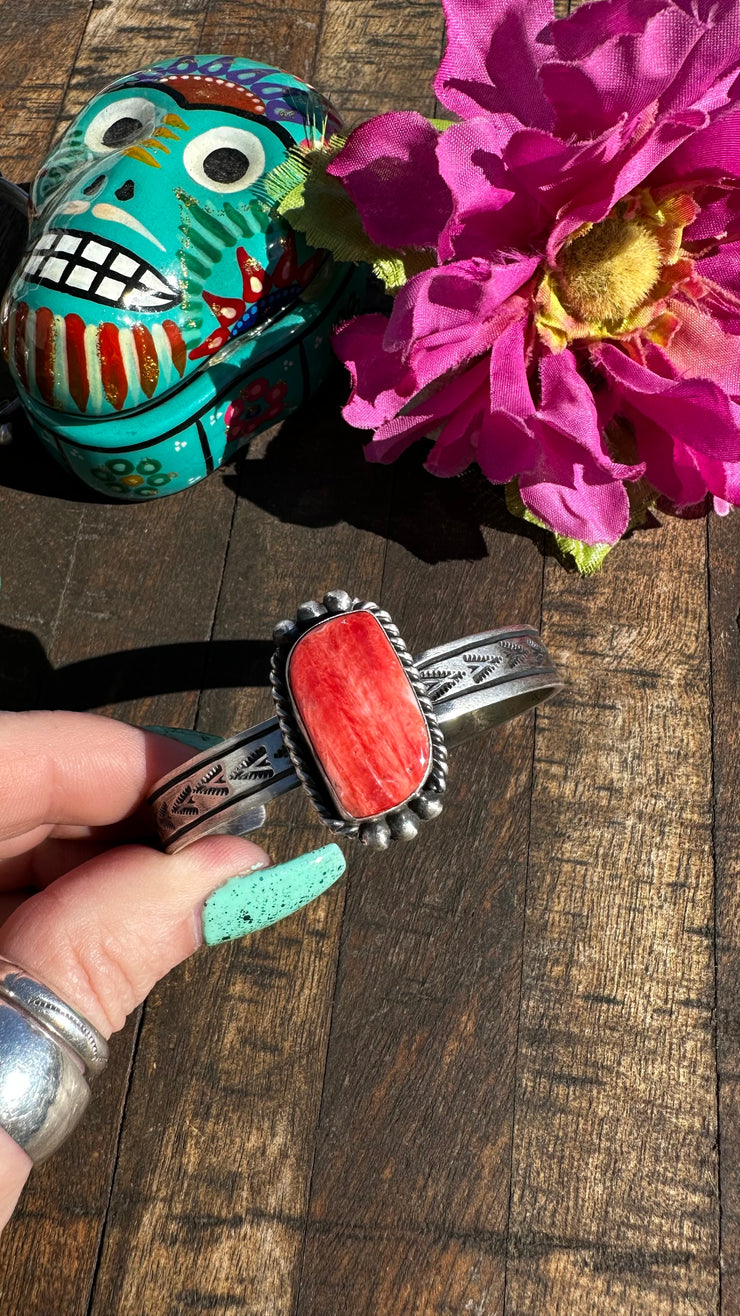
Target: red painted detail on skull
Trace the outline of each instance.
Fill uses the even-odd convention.
[[[55,346],[56,338],[53,313],[48,307],[41,307],[36,310],[34,333],[34,359],[36,386],[41,397],[49,406],[53,403],[55,365]]]
[[[237,249],[237,261],[242,277],[242,294],[240,298],[229,298],[203,291],[203,298],[219,324],[219,328],[212,331],[203,343],[189,352],[191,361],[212,355],[232,339],[247,329],[254,330],[269,317],[287,308],[314,277],[325,256],[323,251],[316,251],[298,266],[295,238],[290,232],[284,242],[284,250],[272,274],[268,273],[242,248]]]
[[[128,390],[128,382],[117,327],[110,323],[103,323],[98,326],[97,337],[102,381],[105,394],[111,405],[118,411],[122,409]]]
[[[274,286],[280,288],[286,287],[296,280],[298,267],[295,240],[291,232],[285,242],[283,254],[280,258],[276,266],[272,277]]]
[[[132,329],[132,333],[137,357],[141,387],[146,397],[150,399],[156,388],[159,375],[159,364],[156,348],[150,331],[143,324],[135,324]]]
[[[173,363],[178,373],[182,377],[186,366],[187,358],[186,346],[177,324],[171,320],[163,321],[163,327],[169,343]]]
[[[246,111],[255,114],[265,114],[265,103],[252,92],[229,80],[200,74],[176,74],[163,77],[160,82],[170,88],[189,105],[209,105]]]
[[[27,303],[22,301],[17,304],[15,315],[14,336],[13,350],[15,370],[19,380],[24,389],[28,390],[27,353],[27,344],[26,337],[29,307]]]
[[[85,323],[79,315],[72,313],[65,316],[65,344],[69,392],[76,405],[81,412],[85,411],[89,397],[89,383],[85,344]]]
[[[203,297],[213,314],[220,324],[226,327],[237,322],[244,309],[243,299],[229,298],[204,292]]]
[[[264,293],[266,278],[265,272],[258,262],[242,248],[237,248],[237,262],[242,275],[243,286],[242,291],[243,301],[247,303],[253,303],[259,300]]]

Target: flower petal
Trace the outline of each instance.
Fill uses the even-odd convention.
[[[554,531],[591,544],[603,542],[614,543],[626,530],[629,518],[629,500],[622,480],[639,478],[643,471],[643,465],[629,466],[615,462],[605,448],[591,391],[579,373],[573,354],[567,350],[555,355],[544,356],[540,365],[542,400],[534,427],[542,448],[536,467],[519,478],[519,490],[525,506]]]
[[[616,543],[626,531],[629,521],[629,499],[622,482],[610,477],[574,444],[564,441],[559,447],[549,447],[540,472],[519,478],[519,492],[525,507],[555,533],[573,538],[588,544]]]
[[[711,255],[697,262],[697,273],[705,288],[703,303],[706,309],[728,334],[735,336],[740,335],[740,243],[724,243]]]
[[[684,244],[703,241],[708,238],[724,239],[730,241],[740,238],[740,187],[726,186],[694,188],[690,179],[689,185],[701,209],[694,222],[684,230]]]
[[[729,109],[717,112],[706,127],[692,134],[665,159],[656,171],[650,182],[659,185],[676,180],[691,179],[721,180],[726,177],[740,178],[740,106],[734,105]]]
[[[541,402],[537,412],[540,424],[578,444],[588,453],[594,463],[618,479],[637,479],[643,473],[640,465],[628,465],[614,461],[605,446],[600,427],[597,410],[591,390],[579,372],[575,357],[571,351],[567,350],[560,353],[544,355],[540,363]]]
[[[447,46],[433,86],[439,101],[455,114],[465,118],[480,112],[513,114],[521,123],[548,128],[554,116],[537,77],[538,68],[551,53],[551,47],[536,40],[537,36],[553,18],[551,0],[443,0],[447,27]]]
[[[519,184],[554,217],[583,192],[594,189],[594,179],[604,178],[604,185],[596,184],[598,196],[611,195],[607,186],[609,178],[605,170],[620,149],[619,136],[608,131],[592,142],[565,143],[552,134],[533,129],[525,129],[513,134],[503,153],[504,162]]]
[[[591,349],[593,361],[601,366],[613,387],[617,389],[632,407],[666,430],[671,436],[695,451],[720,460],[740,461],[740,407],[725,395],[717,385],[707,380],[693,378],[680,380],[667,379],[632,360],[613,344],[604,344]]]
[[[724,332],[715,319],[704,312],[702,306],[671,300],[667,304],[668,309],[676,314],[678,326],[665,350],[666,355],[681,377],[709,379],[732,397],[740,395],[740,338]]]
[[[373,242],[397,249],[408,247],[435,247],[441,230],[451,213],[452,201],[448,188],[440,176],[436,156],[439,132],[421,115],[413,111],[379,115],[358,126],[350,135],[345,145],[328,167],[327,173],[340,179],[357,207],[367,233]]]
[[[397,294],[384,342],[388,349],[400,351],[411,368],[417,388],[423,388],[487,351],[511,319],[521,317],[527,303],[512,296],[535,272],[539,261],[534,257],[502,266],[494,266],[482,260],[465,261],[423,272],[411,279]]]
[[[686,14],[671,6],[649,16],[640,33],[618,33],[601,43],[586,55],[580,56],[576,64],[554,60],[543,66],[540,75],[545,92],[556,113],[556,131],[562,137],[592,137],[617,124],[623,114],[631,124],[669,88],[687,56],[701,36],[701,28]]]
[[[502,253],[512,249],[527,250],[543,227],[547,213],[525,189],[514,174],[507,170],[501,155],[519,124],[511,116],[496,115],[476,118],[450,127],[438,139],[437,154],[440,173],[450,190],[453,200],[453,211],[440,237],[439,256],[441,261],[476,256],[500,259]]]
[[[697,273],[701,279],[709,279],[723,287],[728,288],[736,297],[740,298],[740,242],[729,242],[722,244],[710,255],[697,262]]]
[[[487,403],[485,380],[478,389],[454,410],[442,428],[425,463],[425,468],[437,477],[446,478],[459,474],[474,462],[476,457],[476,446],[482,418],[486,415]]]
[[[568,16],[552,24],[549,34],[559,57],[567,62],[585,59],[612,37],[616,36],[642,33],[651,16],[672,8],[670,0],[600,0],[598,10],[594,3],[582,4]]]
[[[343,411],[346,421],[359,428],[374,428],[391,417],[407,403],[415,390],[415,384],[398,350],[384,350],[384,338],[388,323],[386,317],[380,314],[358,316],[336,330],[332,340],[335,352],[349,370],[352,380],[352,389],[349,401]]]
[[[708,485],[698,468],[696,456],[684,443],[672,437],[669,433],[653,420],[632,408],[626,408],[626,415],[633,425],[638,452],[645,464],[645,477],[650,485],[679,509],[694,506],[704,499],[708,491]]]
[[[434,437],[434,432],[470,404],[474,412],[482,414],[488,406],[487,379],[489,362],[484,359],[421,399],[413,410],[392,417],[379,427],[365,452],[370,460],[386,462],[393,460],[417,438]]]
[[[740,47],[740,11],[736,0],[677,0],[677,7],[694,16],[702,28],[702,36],[686,60],[669,90],[665,94],[658,109],[662,111],[669,104],[674,110],[693,105],[708,110],[725,103],[727,87],[738,68]]]
[[[482,418],[477,445],[477,460],[484,474],[492,483],[507,483],[515,476],[532,469],[536,464],[539,447],[529,422],[536,412],[527,377],[525,357],[525,341],[526,319],[522,316],[507,327],[494,344],[490,359],[490,412]]]
[[[677,115],[667,116],[650,131],[644,133],[636,150],[632,140],[607,167],[594,173],[569,202],[563,206],[548,243],[548,257],[552,262],[568,236],[585,223],[596,223],[605,217],[615,204],[647,179],[662,161],[695,130],[706,125],[706,114],[696,111],[684,111]]]

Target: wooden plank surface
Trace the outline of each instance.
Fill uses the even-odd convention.
[[[503,1311],[519,984],[534,723],[529,717],[460,748],[451,757],[449,797],[443,817],[400,853],[367,864],[350,884],[313,1183],[309,1226],[298,1316],[372,1316],[376,1311],[401,1316]],[[480,532],[488,554],[474,562],[460,562],[454,522],[446,511],[455,487],[420,475],[415,460],[404,461],[396,486],[382,596],[412,647],[423,648],[466,631],[473,634],[514,618],[539,625],[543,566],[534,541],[495,529]],[[497,496],[476,480],[466,480],[468,501],[482,521],[500,522]],[[437,527],[438,553],[452,559],[432,564],[420,561],[414,551],[427,526]]]
[[[550,564],[546,578],[543,619],[546,642],[568,664],[570,689],[538,717],[525,932],[509,1246],[506,1316],[522,1312],[566,1316],[581,1310],[628,1312],[637,1316],[686,1316],[718,1310],[719,1240],[714,991],[711,719],[704,524],[687,520],[619,547],[609,570],[584,582]]]
[[[191,1307],[242,1316],[245,1300],[273,1316],[293,1316],[298,1295],[313,1156],[335,980],[344,895],[343,889],[240,948],[215,953],[223,963],[222,973],[214,972],[213,952],[164,983],[150,1007],[164,1023],[145,1032],[141,1054],[145,1074],[163,1074],[160,1084],[133,1083],[92,1311],[110,1316]],[[287,422],[278,438],[255,445],[243,467],[214,637],[225,642],[248,635],[269,638],[272,618],[290,614],[301,599],[341,584],[369,597],[381,597],[392,471],[367,468],[358,439],[338,419],[342,384],[327,387],[310,414]],[[263,719],[269,710],[265,668],[252,674],[258,686],[203,693],[198,727],[224,733]],[[317,824],[306,830],[306,804],[299,799],[284,803],[262,841],[279,860],[324,839]],[[141,1154],[149,1129],[172,1129],[142,1180]],[[312,26],[297,30],[303,44],[298,72],[325,87],[313,70]],[[178,1014],[200,1044],[173,1055],[171,1032]],[[237,1017],[227,1031],[213,1030],[212,1021],[224,1015],[224,985],[229,983],[227,1012],[249,1009],[249,1025]],[[230,18],[233,6],[212,5],[207,26],[214,35]],[[197,1165],[197,1189],[177,1167]],[[138,1283],[121,1286],[120,1274],[133,1266]],[[225,1148],[233,1147],[231,1173],[223,1175]],[[194,1094],[208,1091],[207,1103],[194,1097],[201,1118],[192,1119]],[[173,1109],[172,1084],[183,1087],[182,1102]],[[322,33],[332,41],[333,19],[327,14]],[[360,881],[366,864],[354,863]],[[438,52],[425,72],[430,78]]]
[[[740,795],[740,754],[738,750],[738,693],[740,686],[740,546],[736,517],[713,521],[709,535],[709,581],[715,801],[716,907],[715,931],[717,988],[716,1009],[721,1216],[721,1309],[724,1316],[740,1316],[740,831],[737,806]]]
[[[13,634],[33,632],[43,642],[52,668],[116,650],[198,639],[203,642],[203,666],[220,584],[233,506],[233,493],[217,480],[201,484],[184,500],[172,499],[133,508],[58,500],[50,527],[50,499],[3,489],[3,505],[23,519],[24,533],[4,542],[4,588],[0,606],[5,632],[0,668],[2,680],[12,686],[16,707],[23,702],[25,642],[16,643]],[[90,1117],[58,1156],[34,1174],[18,1215],[5,1233],[0,1288],[2,1313],[86,1313],[112,1181],[120,1123],[139,1020],[134,1020],[114,1046],[114,1061],[96,1090]],[[134,723],[193,725],[199,693],[176,690],[173,694],[120,702],[105,710]],[[64,579],[47,567],[47,552],[42,552],[33,568],[37,545],[63,546]],[[47,705],[40,663],[32,672],[26,705]],[[198,589],[193,591],[192,536],[204,546],[198,560]],[[50,619],[28,614],[28,590]],[[60,1268],[59,1255],[69,1256],[69,1263]],[[165,606],[169,598],[178,600],[178,607]]]
[[[255,446],[239,472],[218,473],[183,496],[133,508],[99,504],[46,460],[23,424],[0,454],[0,706],[95,705],[116,716],[228,733],[267,715],[266,665],[272,620],[328,586],[344,584],[389,606],[413,648],[504,621],[541,621],[552,654],[569,668],[569,692],[546,709],[455,752],[447,813],[410,848],[383,858],[351,851],[348,880],[293,918],[236,946],[204,951],[160,985],[121,1037],[86,1124],[55,1159],[35,1174],[0,1250],[0,1314],[11,1316],[179,1316],[195,1311],[247,1316],[740,1316],[740,1012],[740,873],[737,860],[738,518],[704,524],[671,522],[618,548],[601,575],[585,583],[542,554],[540,541],[506,518],[500,498],[477,476],[442,483],[424,475],[416,452],[391,469],[366,466],[358,438],[337,419],[342,383],[333,382],[304,414]],[[3,172],[29,177],[55,131],[98,87],[125,68],[175,50],[220,49],[266,58],[305,76],[331,95],[350,119],[401,106],[427,111],[444,30],[437,0],[248,0],[57,2],[4,1],[0,71]],[[326,839],[300,797],[276,807],[263,840],[278,861]]]
[[[77,689],[69,682],[62,700],[55,699],[54,670],[108,653],[188,641],[205,644],[210,635],[233,512],[234,492],[216,480],[191,490],[188,499],[131,507],[99,504],[40,451],[25,423],[16,426],[13,446],[3,452],[2,549],[3,590],[0,599],[0,685],[3,707],[89,706],[83,673]],[[3,1236],[4,1273],[0,1279],[0,1308],[10,1316],[63,1312],[75,1316],[88,1310],[112,1184],[122,1117],[140,1024],[138,1014],[116,1042],[113,1062],[97,1087],[91,1115],[60,1155],[33,1176],[15,1220]],[[118,61],[129,48],[137,16],[133,4],[118,4],[81,15],[68,4],[48,13],[49,27],[37,27],[38,9],[30,4],[13,10],[29,54],[50,82],[43,84],[48,116],[23,117],[21,149],[13,155],[13,177],[30,175],[50,143],[52,125],[60,125],[95,88],[121,71]],[[192,689],[152,698],[99,700],[101,710],[138,723],[193,725],[198,701],[198,679]],[[145,33],[135,57],[144,61],[160,51],[160,32]],[[192,542],[199,542],[198,589],[193,591]],[[116,683],[127,686],[126,659],[117,664]],[[198,44],[202,15],[192,27],[191,40]],[[20,57],[12,67],[22,80],[25,64]],[[22,123],[14,110],[11,124]],[[104,59],[106,41],[112,53]]]

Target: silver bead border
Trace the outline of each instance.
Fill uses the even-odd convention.
[[[298,608],[296,621],[281,622],[276,628],[277,647],[271,659],[270,679],[277,718],[284,741],[297,775],[321,821],[335,834],[351,839],[360,838],[373,848],[385,849],[391,839],[411,839],[414,834],[404,834],[402,826],[396,836],[386,820],[396,817],[410,818],[415,804],[426,805],[428,812],[420,816],[431,818],[441,811],[440,797],[446,789],[448,770],[448,751],[433,705],[413,658],[390,614],[374,602],[352,597],[336,589],[326,595],[323,606],[312,600]],[[432,747],[432,766],[422,788],[403,805],[378,819],[357,823],[341,819],[331,805],[325,785],[316,772],[314,762],[296,720],[285,679],[287,653],[295,640],[331,615],[339,615],[351,611],[368,611],[376,618],[400,660],[425,718]],[[378,823],[385,830],[378,834]]]

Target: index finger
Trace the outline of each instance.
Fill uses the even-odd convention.
[[[138,809],[157,779],[193,755],[192,749],[178,742],[99,715],[68,712],[0,713],[0,841],[29,833],[42,826],[73,825],[97,827],[117,823]]]

